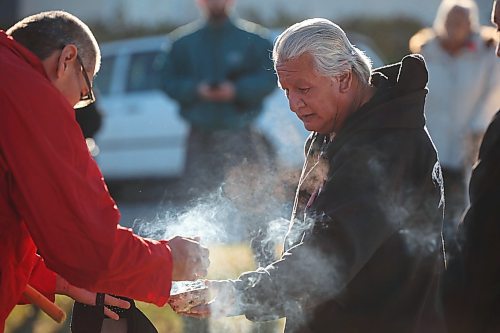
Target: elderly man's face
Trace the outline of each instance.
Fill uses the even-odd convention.
[[[339,100],[338,83],[330,77],[326,77],[321,75],[315,70],[312,56],[308,54],[304,54],[299,57],[287,61],[282,63],[278,63],[276,67],[279,81],[282,88],[285,92],[288,99],[290,108],[304,124],[305,128],[310,131],[315,131],[324,134],[328,134],[334,131],[337,121],[344,118],[339,108]]]
[[[500,34],[500,3],[499,1],[495,1],[492,13],[492,22],[497,28],[497,34]],[[497,57],[500,57],[500,42],[498,42],[497,45],[496,51]]]

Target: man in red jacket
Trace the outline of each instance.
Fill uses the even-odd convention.
[[[139,237],[130,230],[119,226],[119,212],[107,189],[97,165],[90,156],[75,118],[73,106],[93,102],[91,81],[100,66],[100,53],[96,40],[88,27],[77,18],[65,12],[54,11],[41,13],[24,19],[5,32],[0,31],[0,279],[0,332],[9,313],[18,302],[23,302],[21,295],[28,283],[53,300],[56,289],[56,279],[90,291],[116,294],[162,306],[168,301],[172,280],[189,280],[206,275],[208,263],[208,251],[194,239],[176,237],[170,240],[155,241]]]

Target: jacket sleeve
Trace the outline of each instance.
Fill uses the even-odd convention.
[[[31,286],[53,302],[55,301],[55,292],[56,278],[56,274],[50,270],[46,267],[44,261],[41,257],[37,255],[36,257],[36,262],[33,268],[28,282]],[[27,304],[30,302],[23,297],[22,297],[18,304]]]
[[[190,72],[190,65],[187,63],[188,57],[186,52],[187,44],[181,40],[173,43],[169,53],[166,68],[166,79],[164,85],[165,92],[172,98],[182,104],[192,102],[198,99],[197,87],[199,82]]]
[[[249,73],[238,78],[239,79],[235,82],[236,94],[236,101],[242,102],[244,103],[262,99],[273,91],[277,86],[277,78],[274,72],[271,51],[272,53],[272,45],[268,40],[257,36],[255,42],[249,52],[252,53],[247,57],[253,61],[253,72]]]
[[[0,143],[11,174],[12,184],[10,189],[12,201],[29,231],[48,268],[59,274],[73,284],[91,290],[127,296],[139,300],[162,305],[168,300],[171,283],[172,260],[168,244],[164,241],[154,241],[138,237],[129,230],[118,226],[120,216],[114,201],[110,196],[99,169],[88,151],[75,118],[74,111],[64,98],[50,83],[47,79],[40,76],[33,79],[25,89],[13,87],[9,95],[0,94],[0,103],[2,107],[2,120],[0,124]]]

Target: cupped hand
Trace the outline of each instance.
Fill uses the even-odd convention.
[[[203,99],[208,101],[215,102],[229,102],[235,99],[236,91],[234,84],[229,81],[225,81],[214,87],[212,87],[205,82],[200,83],[197,88],[198,95]]]

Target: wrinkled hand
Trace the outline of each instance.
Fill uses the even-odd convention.
[[[56,290],[55,290],[57,294],[65,295],[73,299],[78,302],[89,305],[96,305],[96,297],[97,293],[89,291],[85,289],[77,287],[72,285],[62,277],[58,276],[56,278]],[[130,308],[130,303],[126,301],[106,294],[104,300],[104,304],[118,307],[124,309]],[[104,314],[110,318],[115,320],[119,320],[119,315],[114,312],[108,308],[104,306]]]
[[[197,92],[200,97],[205,100],[210,100],[211,96],[211,88],[207,83],[203,82],[199,84],[197,88]]]
[[[235,97],[235,88],[234,84],[228,81],[225,81],[215,87],[211,87],[205,83],[201,83],[198,87],[198,93],[200,97],[208,101],[217,102],[225,102],[232,101]]]
[[[193,238],[177,236],[168,240],[173,259],[173,271],[172,278],[174,281],[189,280],[194,280],[206,276],[209,264],[210,264],[209,255],[209,250],[200,244],[198,237]]]
[[[176,312],[182,315],[199,318],[214,317],[222,317],[240,315],[241,313],[238,297],[238,293],[233,284],[230,280],[206,280],[205,282],[208,287],[208,294],[206,298],[207,302],[188,309],[187,311]]]
[[[213,89],[213,97],[214,97],[216,101],[225,102],[232,101],[235,97],[235,89],[234,84],[228,81],[226,81],[221,84],[215,89]]]

